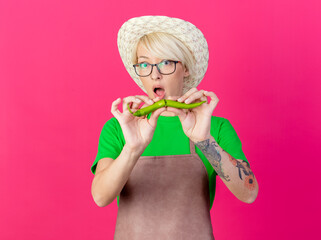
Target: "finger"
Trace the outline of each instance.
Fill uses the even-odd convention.
[[[137,110],[141,108],[139,107],[141,104],[141,100],[139,104],[138,102],[133,102],[130,106],[131,110]]]
[[[133,109],[137,110],[141,108],[140,106],[142,102],[145,102],[142,100],[137,98],[137,101],[133,102],[131,106],[131,109]]]
[[[120,111],[118,110],[118,106],[121,102],[121,98],[120,98],[116,99],[116,100],[112,102],[111,111],[111,112],[117,120],[118,119],[119,119],[121,115]]]
[[[160,108],[156,110],[153,112],[152,113],[149,120],[150,125],[155,128],[157,124],[157,121],[159,117],[162,112],[166,111],[166,109],[167,108],[163,107],[161,108]]]
[[[149,96],[143,95],[136,95],[135,97],[141,100],[150,105],[154,103],[153,100],[148,97]]]
[[[180,109],[172,107],[167,107],[167,111],[175,113],[178,117],[179,115],[179,118],[183,118],[184,119],[188,110],[189,109]]]
[[[192,88],[188,91],[181,97],[178,99],[176,100],[179,102],[183,102],[190,96],[194,93],[198,91],[198,89],[194,87],[195,88]]]
[[[155,102],[147,96],[143,95],[136,95],[135,97],[140,100],[139,103],[133,103],[132,108],[135,109],[140,109],[150,105],[154,104]],[[142,102],[144,102],[143,106],[139,107]]]
[[[152,101],[150,104],[149,100],[147,104],[146,101],[144,105],[140,107],[140,109],[146,107],[155,103],[159,101],[160,99],[161,101],[160,97],[155,97],[157,98],[151,99]]]
[[[170,96],[169,95],[168,100],[172,100],[176,101],[180,96]]]
[[[140,100],[137,98],[133,96],[130,96],[123,99],[123,113],[129,113],[129,111],[127,107],[127,104],[129,104],[129,106],[131,109],[132,105],[131,103],[136,102],[137,104]]]
[[[211,99],[209,103],[210,106],[213,111],[217,105],[219,101],[219,100],[216,94],[213,92],[204,91],[204,95],[207,97],[208,95]]]
[[[152,99],[154,103],[162,99],[159,98],[161,97],[157,97],[153,99]]]
[[[184,102],[187,104],[189,104],[193,102],[198,99],[200,99],[202,102],[202,98],[204,101],[204,90],[202,90],[192,93],[187,99],[186,98]]]
[[[129,106],[132,111],[135,112],[139,109],[149,106],[155,103],[154,102],[154,101],[147,96],[143,95],[137,95],[135,96],[131,96],[124,99],[125,102],[129,103]],[[143,106],[140,106],[142,102],[144,102]],[[126,108],[128,111],[127,105],[126,103]],[[135,99],[135,101],[132,100]],[[158,100],[160,99],[155,99]]]

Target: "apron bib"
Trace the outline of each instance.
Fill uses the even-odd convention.
[[[190,146],[191,154],[183,155],[149,156],[141,156],[134,167],[126,184],[120,193],[119,204],[115,229],[114,240],[188,240],[193,240],[197,239],[206,240],[214,240],[210,214],[209,182],[207,170],[202,161],[195,151],[194,143],[190,140]]]

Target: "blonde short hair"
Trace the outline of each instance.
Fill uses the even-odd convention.
[[[137,43],[136,47],[133,49],[132,60],[133,64],[137,64],[137,45],[141,44],[156,57],[162,59],[166,59],[170,60],[181,61],[183,65],[187,68],[189,72],[189,76],[184,79],[190,78],[194,73],[193,67],[195,63],[195,59],[192,53],[185,44],[171,34],[160,32],[154,32],[149,34],[142,36]]]

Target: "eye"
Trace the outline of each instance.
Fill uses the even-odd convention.
[[[159,68],[166,67],[166,66],[170,66],[172,63],[172,61],[168,60],[164,60],[158,64]]]
[[[163,62],[162,60],[163,65],[170,65],[171,63],[172,62],[168,60],[164,60]]]
[[[139,63],[139,67],[142,69],[147,68],[149,64],[144,62],[143,63]]]
[[[139,66],[141,68],[147,68],[149,64],[147,63],[140,63]]]

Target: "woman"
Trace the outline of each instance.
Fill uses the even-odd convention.
[[[112,103],[111,111],[114,116],[103,127],[99,140],[98,153],[91,169],[95,175],[92,185],[92,195],[97,205],[102,207],[108,205],[117,197],[118,212],[114,239],[214,239],[210,215],[215,193],[216,174],[220,177],[233,194],[243,202],[252,203],[256,198],[258,191],[258,184],[242,150],[241,143],[233,127],[227,119],[212,116],[219,99],[213,92],[196,89],[206,72],[208,61],[208,49],[206,41],[201,31],[192,24],[180,19],[163,16],[144,16],[131,19],[124,23],[118,34],[118,48],[125,67],[131,76],[147,95],[129,96],[123,99],[123,113],[117,109],[121,101],[120,97]],[[188,103],[207,101],[207,96],[212,100],[190,110],[164,106],[145,116],[137,117],[130,113],[164,99]]]

